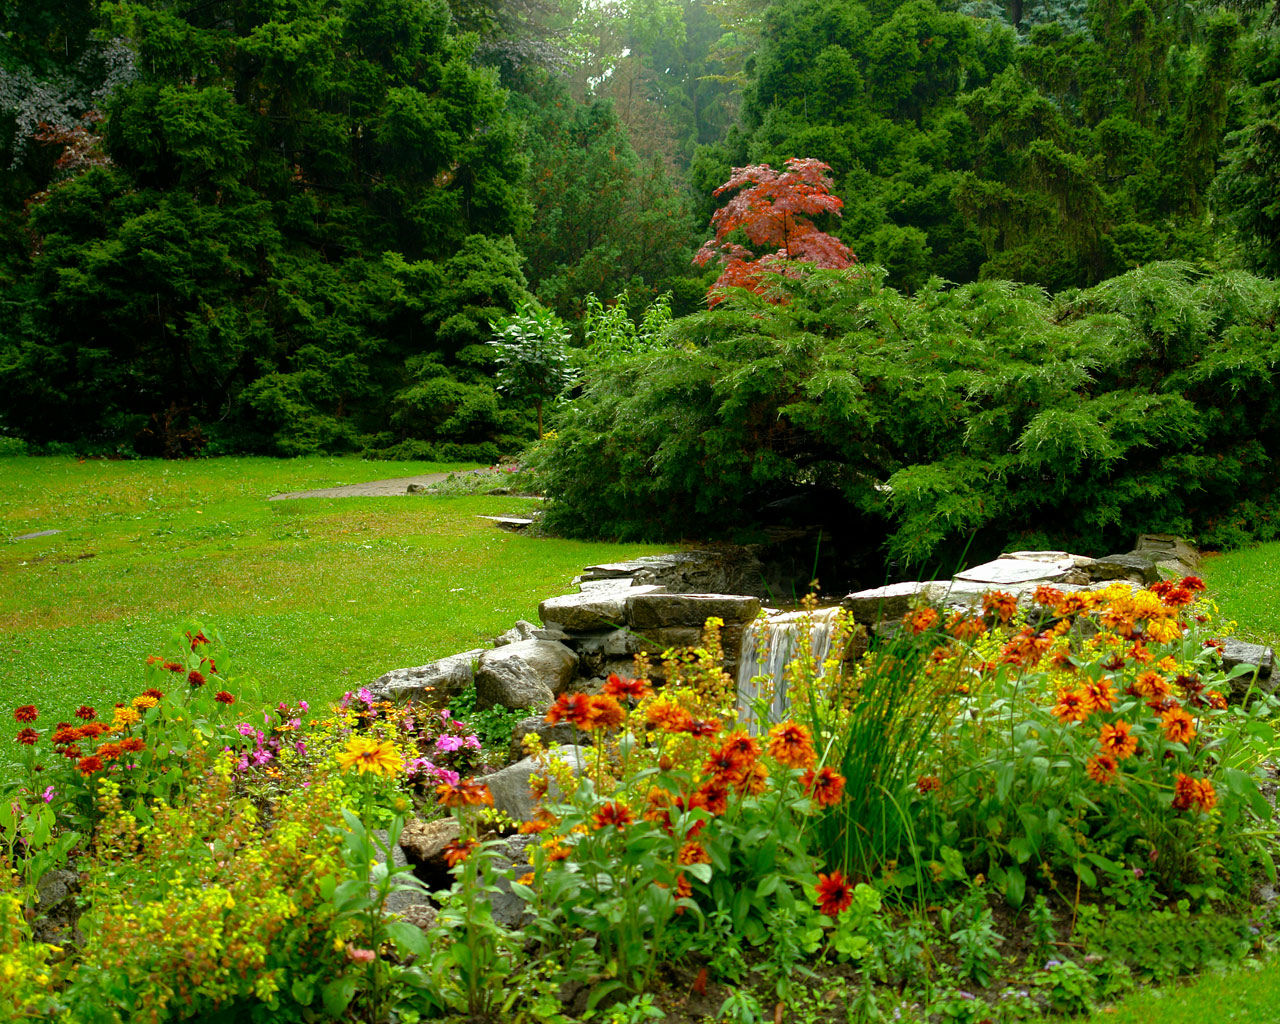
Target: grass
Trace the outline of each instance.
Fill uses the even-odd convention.
[[[265,459],[241,458],[170,463],[90,461],[56,458],[0,458],[0,694],[7,706],[30,702],[63,719],[80,703],[109,702],[135,694],[146,656],[164,652],[175,633],[193,620],[218,630],[235,656],[238,670],[261,684],[264,700],[330,700],[387,672],[480,645],[521,618],[535,620],[539,600],[568,590],[571,578],[587,564],[641,554],[653,548],[534,538],[502,531],[476,516],[528,513],[538,503],[527,498],[482,496],[345,498],[266,501],[271,494],[464,468],[423,463],[368,463],[352,458]],[[19,534],[59,529],[56,535],[18,541]]]
[[[1206,555],[1202,563],[1202,575],[1225,620],[1234,620],[1237,624],[1237,635],[1247,641],[1280,647],[1280,542],[1271,542],[1240,550]]]

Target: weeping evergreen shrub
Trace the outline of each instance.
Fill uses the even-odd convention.
[[[826,488],[884,524],[886,554],[908,568],[951,557],[978,539],[978,547],[1059,546],[1095,553],[1127,548],[1138,531],[1175,531],[1216,547],[1275,536],[1280,410],[1274,376],[1280,353],[1280,284],[1237,272],[1204,273],[1184,263],[1156,263],[1087,289],[1052,296],[1033,286],[992,280],[952,288],[936,278],[910,297],[884,285],[882,272],[868,267],[780,276],[769,296],[739,291],[713,309],[674,321],[662,345],[599,373],[560,415],[556,436],[533,456],[549,490],[549,523],[566,534],[664,540],[725,535],[755,521],[766,502],[804,488]]]

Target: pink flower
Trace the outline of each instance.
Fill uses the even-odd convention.
[[[236,728],[240,734],[247,737],[254,735],[255,729],[250,723],[240,723]]]
[[[366,704],[371,706],[374,702],[374,697],[367,687],[362,687],[357,693],[358,698]]]
[[[372,950],[354,947],[351,943],[347,943],[346,948],[347,955],[349,960],[360,963],[368,963],[373,962],[376,958],[376,953]]]
[[[298,703],[299,708],[303,711],[309,710],[309,705],[307,701],[303,700]]]
[[[51,785],[46,788],[42,794],[42,798],[45,803],[51,802],[55,793],[55,787]]]
[[[271,752],[261,749],[254,752],[251,756],[252,761],[254,765],[259,766],[267,764],[272,758]]]

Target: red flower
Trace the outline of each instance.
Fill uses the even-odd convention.
[[[35,721],[38,716],[38,711],[35,705],[23,705],[15,709],[14,714],[15,720],[20,723],[27,723]]]
[[[96,709],[90,706],[82,705],[75,711],[75,717],[87,721],[93,720],[97,715]]]
[[[634,817],[630,809],[621,801],[606,802],[595,812],[592,819],[596,829],[604,829],[612,826],[620,830],[634,821]]]
[[[613,673],[608,678],[601,692],[605,695],[615,697],[626,697],[638,701],[647,696],[652,692],[644,680],[640,679],[624,679]]]
[[[235,703],[235,697],[227,691],[218,691],[215,695],[214,700],[222,704],[230,705]]]
[[[715,719],[691,719],[688,728],[689,734],[695,738],[705,738],[712,737],[718,734],[722,727],[722,723]]]
[[[81,774],[87,776],[102,770],[104,766],[100,757],[91,755],[80,759],[77,768]]]
[[[552,704],[546,715],[546,721],[550,724],[555,724],[563,720],[582,730],[589,730],[594,727],[595,717],[595,708],[589,695],[579,694],[563,694]]]
[[[921,775],[917,780],[916,787],[917,791],[922,795],[941,789],[941,779],[936,775]]]
[[[209,639],[200,631],[194,636],[188,631],[185,635],[190,641],[193,652],[200,644],[210,644]]]
[[[190,685],[194,688],[202,687],[206,682],[206,678],[199,670],[192,669],[188,674],[187,678]]]
[[[163,699],[164,695],[163,691],[153,688],[143,691],[143,696],[153,697],[157,700]]]
[[[816,759],[816,756],[808,729],[792,721],[787,721],[773,727],[769,733],[768,752],[778,763],[791,768],[810,768]]]
[[[839,871],[833,871],[830,876],[819,872],[816,890],[817,897],[816,901],[820,911],[830,917],[835,918],[852,904],[853,890],[846,877]]]
[[[844,777],[829,767],[823,767],[815,773],[811,768],[802,778],[802,782],[807,792],[819,807],[834,806],[841,798],[845,784]]]
[[[985,613],[989,614],[994,613],[1002,623],[1007,621],[1015,614],[1017,607],[1017,598],[1011,594],[999,591],[993,591],[983,595],[983,608]]]
[[[466,860],[473,849],[479,845],[475,839],[469,839],[461,842],[452,841],[443,848],[442,853],[447,867],[451,869]]]
[[[162,667],[171,672],[179,672],[183,671],[184,667],[182,664],[171,661],[165,661]]]
[[[1206,587],[1202,579],[1196,576],[1186,576],[1180,582],[1180,586],[1192,592],[1200,592],[1205,591]]]
[[[120,747],[123,752],[140,752],[146,748],[145,742],[139,737],[127,737],[120,742]]]
[[[39,733],[28,726],[16,734],[16,741],[21,744],[26,745],[34,745],[37,741],[39,737]]]
[[[437,786],[436,791],[439,803],[443,806],[452,807],[475,806],[493,806],[493,797],[487,785],[469,780],[463,780],[456,787],[445,782]]]

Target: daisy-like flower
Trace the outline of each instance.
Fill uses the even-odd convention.
[[[20,723],[27,723],[34,722],[38,716],[38,711],[35,705],[24,705],[16,708],[13,714],[16,721]]]
[[[597,830],[612,827],[622,830],[634,821],[634,816],[626,804],[620,801],[610,801],[601,805],[592,816],[593,825]]]
[[[905,614],[902,621],[913,634],[919,634],[935,626],[939,620],[939,613],[931,607],[923,607]]]
[[[1017,600],[1014,595],[999,591],[992,591],[983,596],[983,609],[985,614],[994,614],[1002,622],[1007,622],[1016,612]]]
[[[677,856],[677,863],[681,865],[688,865],[700,863],[711,864],[711,859],[709,854],[701,843],[696,841],[690,841],[683,844]]]
[[[593,728],[606,729],[614,729],[620,727],[626,720],[626,711],[615,697],[605,694],[599,694],[590,698],[592,712],[591,716]]]
[[[1086,772],[1091,779],[1100,784],[1104,785],[1110,783],[1115,777],[1118,767],[1118,763],[1115,757],[1107,753],[1101,753],[1090,758],[1086,766]]]
[[[1205,695],[1210,707],[1216,710],[1226,710],[1227,706],[1227,702],[1224,696],[1218,691],[1211,690]]]
[[[163,663],[162,668],[168,671],[177,673],[184,671],[184,666],[177,662],[167,661]]]
[[[474,838],[459,842],[453,840],[443,848],[442,853],[447,867],[451,869],[466,860],[470,854],[479,844]]]
[[[724,786],[734,785],[744,780],[746,764],[721,747],[713,752],[703,766],[704,774],[709,775],[717,783]]]
[[[816,755],[809,732],[806,728],[793,721],[786,721],[775,726],[769,731],[768,752],[778,763],[791,768],[808,769],[816,760]]]
[[[30,727],[26,727],[18,732],[15,738],[19,744],[28,745],[34,745],[39,738],[39,733],[34,729]]]
[[[120,741],[119,746],[123,752],[137,753],[146,749],[146,743],[139,737],[128,737]]]
[[[113,712],[113,720],[110,728],[99,722],[92,723],[82,728],[82,735],[87,735],[87,730],[97,726],[102,726],[104,731],[121,728],[138,723],[141,717],[138,711],[131,707],[116,707]]]
[[[671,733],[687,732],[693,720],[690,713],[668,698],[658,698],[646,708],[646,722],[652,728]]]
[[[1216,791],[1210,779],[1197,779],[1179,772],[1175,780],[1175,793],[1172,806],[1175,810],[1182,811],[1197,808],[1206,811],[1211,810],[1217,803]]]
[[[206,677],[199,670],[191,669],[187,676],[187,680],[191,687],[196,688],[203,687],[206,683]]]
[[[711,815],[723,815],[728,809],[728,789],[713,779],[703,783],[693,795]],[[690,807],[694,807],[694,802],[691,798]]]
[[[106,761],[117,759],[123,751],[123,747],[121,743],[113,742],[109,742],[101,745],[96,751],[96,755]]]
[[[1044,584],[1037,586],[1033,594],[1032,599],[1035,603],[1048,607],[1055,607],[1063,601],[1065,594],[1060,590]]]
[[[155,698],[144,694],[136,697],[131,701],[132,706],[140,710],[145,710],[156,706],[159,701]]]
[[[638,701],[650,695],[652,691],[644,680],[638,679],[625,679],[614,673],[609,676],[602,690],[602,694],[618,698],[626,697],[632,700]]]
[[[1084,701],[1091,712],[1108,712],[1112,710],[1115,697],[1114,691],[1109,680],[1103,679],[1096,681],[1089,681],[1083,688]]]
[[[97,714],[96,709],[90,706],[82,705],[75,711],[75,717],[86,721],[90,721],[96,718]]]
[[[1157,672],[1148,670],[1138,674],[1130,688],[1133,693],[1151,699],[1158,699],[1167,696],[1170,692],[1170,686],[1164,676]]]
[[[847,878],[838,870],[829,874],[819,873],[816,889],[816,902],[820,912],[834,919],[843,911],[849,907],[853,900],[853,890]]]
[[[975,638],[984,635],[987,631],[986,623],[982,619],[975,616],[967,617],[962,612],[956,611],[949,619],[946,628],[947,632],[956,639],[963,640]]]
[[[164,692],[155,688],[150,688],[143,691],[143,695],[146,696],[153,697],[158,700],[162,699],[164,696]]]
[[[941,789],[941,779],[936,775],[922,775],[917,778],[916,786],[917,792],[922,795]]]
[[[1194,593],[1203,591],[1207,588],[1202,579],[1196,576],[1186,576],[1181,580],[1179,585]]]
[[[469,780],[464,780],[456,785],[442,783],[436,787],[438,801],[442,806],[453,807],[476,806],[493,806],[493,797],[487,785]]]
[[[716,719],[691,719],[688,731],[693,738],[708,738],[716,736],[722,728],[722,723]]]
[[[1131,735],[1131,725],[1125,721],[1120,721],[1113,724],[1104,725],[1100,730],[1099,741],[1103,752],[1109,754],[1118,760],[1123,760],[1133,755],[1137,749],[1138,741],[1137,737]]]
[[[234,704],[236,699],[233,695],[226,691],[218,691],[214,697],[215,701],[226,705],[230,705]]]
[[[835,805],[841,799],[845,784],[844,777],[829,767],[824,766],[815,773],[813,769],[809,769],[801,779],[807,793],[819,807],[827,807]]]
[[[1060,690],[1052,712],[1064,724],[1072,722],[1083,722],[1088,718],[1090,711],[1086,696],[1082,690]]]
[[[1189,743],[1196,733],[1194,720],[1182,707],[1173,707],[1161,713],[1161,723],[1167,739],[1171,742],[1184,744]]]
[[[103,769],[103,761],[98,757],[93,755],[80,758],[77,767],[78,771],[84,776],[88,776]]]
[[[403,771],[403,763],[399,752],[394,745],[389,742],[366,736],[353,736],[337,755],[338,763],[344,772],[355,768],[359,774],[370,773],[384,777],[390,777]]]
[[[596,709],[589,695],[577,693],[578,694],[562,694],[551,706],[546,715],[546,720],[550,725],[565,721],[582,730],[588,731],[594,728]]]

